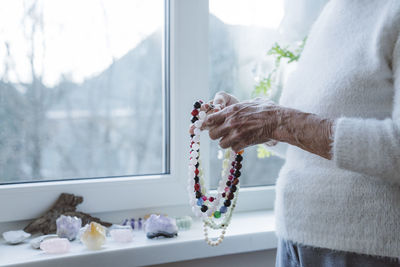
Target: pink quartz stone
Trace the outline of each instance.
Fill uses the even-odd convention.
[[[70,251],[71,246],[69,240],[66,238],[53,238],[43,241],[40,245],[40,249],[47,253],[52,254],[57,254],[66,253]]]
[[[114,229],[110,231],[110,234],[112,238],[115,242],[123,243],[127,243],[132,242],[133,238],[133,233],[131,229]]]

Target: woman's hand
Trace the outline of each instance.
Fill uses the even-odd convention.
[[[202,111],[208,111],[207,114],[209,114],[217,112],[226,107],[239,102],[237,98],[234,96],[225,92],[221,91],[217,93],[216,94],[214,98],[214,99],[205,104],[202,105],[200,109]],[[189,128],[189,132],[190,134],[194,134],[194,124],[191,124]],[[216,107],[218,108],[210,109],[210,105],[218,106]]]
[[[278,124],[277,115],[280,111],[280,107],[271,102],[267,102],[262,99],[258,98],[253,100],[238,103],[230,105],[218,112],[207,116],[202,127],[204,129],[208,129],[210,138],[214,140],[221,138],[220,145],[223,148],[231,147],[235,151],[239,151],[246,147],[257,144],[260,144],[269,141],[272,137],[274,131]]]
[[[264,143],[272,139],[279,141],[286,142],[323,157],[329,159],[331,158],[330,149],[333,120],[325,119],[313,114],[301,112],[293,109],[282,107],[271,102],[258,98],[253,100],[237,103],[229,106],[213,114],[208,115],[203,124],[202,128],[209,130],[210,139],[220,139],[220,146],[223,148],[231,147],[234,151],[239,151],[248,146]]]

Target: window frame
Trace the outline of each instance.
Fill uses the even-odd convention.
[[[167,35],[164,39],[163,75],[165,90],[163,90],[166,104],[165,110],[169,110],[170,115],[164,114],[164,119],[169,125],[164,133],[171,142],[164,147],[169,155],[166,163],[170,168],[170,172],[166,174],[107,178],[41,182],[0,185],[0,223],[32,219],[44,212],[62,192],[84,196],[84,201],[78,209],[90,213],[110,213],[149,209],[167,209],[175,206],[175,213],[187,213],[189,209],[186,187],[187,181],[187,160],[189,139],[187,131],[189,117],[189,112],[192,108],[192,104],[197,98],[206,99],[210,98],[208,90],[208,0],[165,0],[165,25]],[[242,188],[240,192],[240,198],[237,209],[242,210],[272,209],[275,195],[275,186],[260,186],[258,187]],[[209,157],[208,142],[207,137],[202,137],[202,158],[204,163],[205,177],[208,177]]]

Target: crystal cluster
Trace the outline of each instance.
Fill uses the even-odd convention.
[[[61,238],[66,238],[71,241],[75,239],[78,234],[80,229],[82,225],[82,220],[79,218],[75,216],[74,217],[61,215],[56,221],[57,229],[57,235]]]
[[[2,233],[3,237],[8,244],[13,244],[13,245],[21,243],[25,240],[31,236],[31,234],[26,232],[22,230],[18,230],[16,231],[9,231]]]
[[[80,238],[80,239],[86,246],[89,250],[99,250],[105,242],[106,240],[106,229],[101,225],[95,222],[91,222],[90,224],[83,233]]]
[[[192,222],[192,217],[188,216],[183,216],[181,217],[176,217],[176,224],[179,230],[187,230],[191,228]]]
[[[110,235],[115,242],[122,243],[127,243],[132,242],[133,238],[133,233],[132,229],[128,228],[130,229],[114,229],[110,230]]]
[[[178,232],[178,230],[175,219],[170,218],[162,215],[157,215],[153,214],[146,220],[145,224],[145,228],[146,236],[149,238],[161,237],[165,237],[169,238],[177,236]]]

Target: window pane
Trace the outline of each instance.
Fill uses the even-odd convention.
[[[152,174],[166,172],[165,137],[162,62],[162,40],[164,24],[164,0],[57,0],[30,1],[2,0],[0,7],[0,183],[8,183],[28,181]]]
[[[266,76],[273,66],[272,60],[266,55],[268,50],[278,38],[278,27],[283,17],[283,0],[210,0],[209,31],[210,49],[209,47],[210,92],[212,96],[217,92],[222,90],[233,94],[241,100],[249,99],[256,83],[257,78]],[[245,149],[245,157],[243,167],[243,178],[241,182],[242,186],[254,186],[274,184],[283,163],[282,159],[275,156],[271,156],[267,158],[258,158],[257,153],[257,146]],[[220,174],[221,162],[218,158],[218,142],[211,142],[211,187],[216,188]]]

